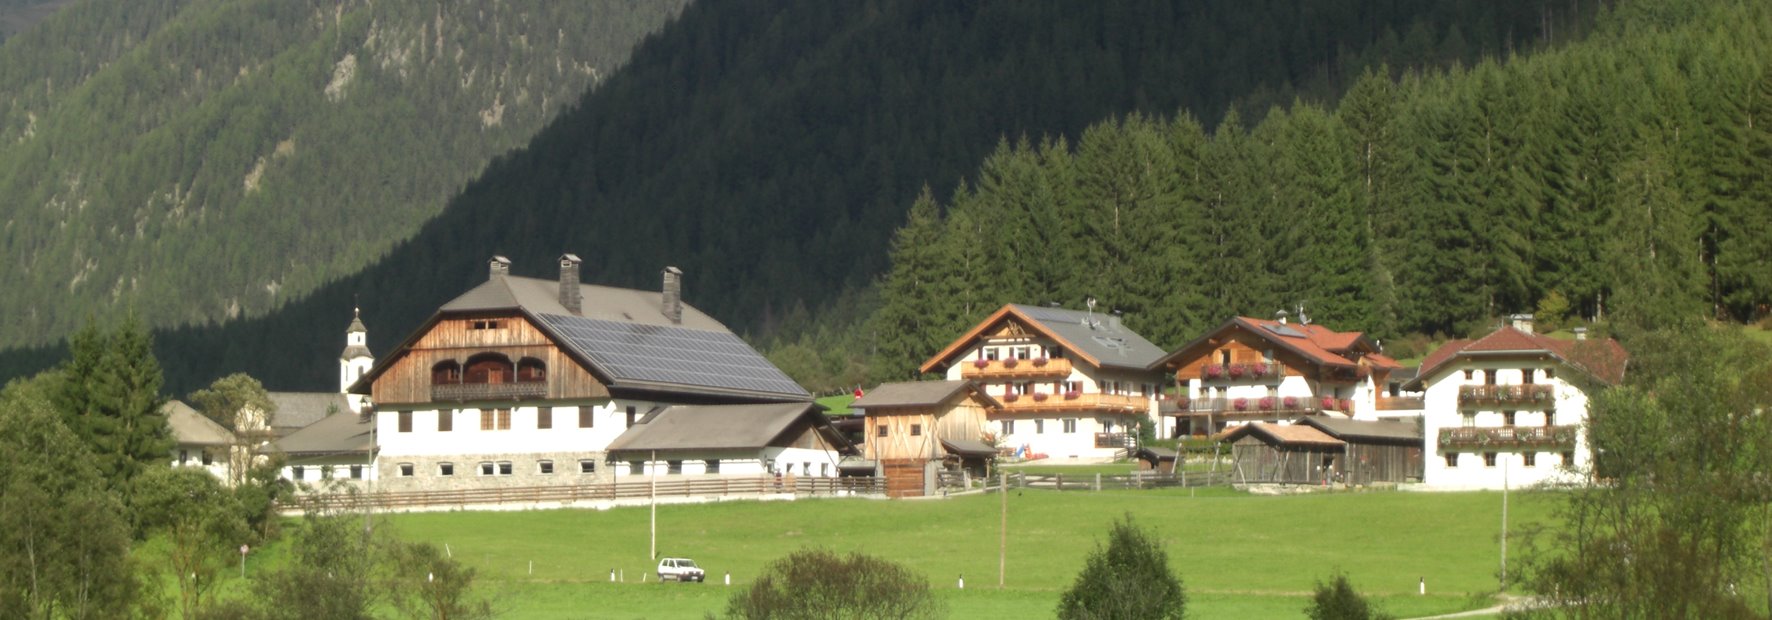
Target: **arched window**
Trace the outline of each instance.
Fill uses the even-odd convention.
[[[457,384],[462,382],[462,374],[460,365],[455,360],[447,360],[436,364],[432,367],[432,382],[434,385],[443,384]]]
[[[502,355],[494,353],[485,353],[469,357],[465,373],[464,383],[475,384],[499,384],[512,382],[514,373],[512,364],[508,358]]]
[[[534,358],[523,358],[518,362],[517,369],[517,382],[542,382],[546,381],[546,368],[545,363],[538,359]]]

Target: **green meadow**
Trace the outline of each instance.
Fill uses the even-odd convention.
[[[802,546],[859,551],[901,562],[927,575],[955,618],[1046,618],[1113,520],[1127,514],[1159,533],[1190,597],[1190,618],[1298,617],[1315,582],[1338,568],[1391,614],[1408,617],[1487,607],[1496,589],[1502,497],[1499,493],[1421,493],[1389,492],[1257,496],[1221,489],[1148,491],[1063,492],[1023,490],[1008,496],[1007,571],[998,588],[1001,497],[994,494],[925,500],[822,499],[781,502],[736,501],[714,504],[658,506],[658,554],[694,558],[710,572],[708,584],[655,583],[650,577],[648,508],[396,514],[385,519],[402,537],[434,541],[479,572],[481,586],[507,618],[700,618],[721,611],[730,592],[749,583],[768,562]],[[1548,518],[1556,498],[1516,493],[1511,497],[1510,524]],[[1418,580],[1426,578],[1428,595],[1417,595]],[[729,571],[733,588],[720,584]]]

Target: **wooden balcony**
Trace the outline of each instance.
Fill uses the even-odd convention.
[[[1566,451],[1574,449],[1579,431],[1579,426],[1568,425],[1564,426],[1541,426],[1465,427],[1440,429],[1438,440],[1440,446],[1445,449],[1474,449],[1489,450],[1531,448],[1539,448],[1545,451]]]
[[[1004,412],[1086,412],[1101,413],[1142,414],[1148,411],[1149,401],[1148,397],[1105,394],[1074,394],[1074,398],[1063,394],[1039,394],[1017,395],[1000,398],[1004,405]]]
[[[973,360],[963,362],[961,377],[968,379],[1000,379],[1050,377],[1062,377],[1069,376],[1072,370],[1072,363],[1066,359],[1050,359],[1037,358],[1033,359]]]
[[[1351,413],[1354,404],[1351,399],[1316,398],[1310,397],[1267,397],[1263,398],[1166,398],[1159,403],[1159,413],[1163,415],[1211,417],[1222,419],[1276,419],[1332,412]]]
[[[545,398],[548,385],[544,382],[517,382],[515,383],[475,383],[433,384],[430,391],[432,401],[501,401]]]
[[[1270,383],[1279,381],[1284,378],[1285,368],[1277,363],[1256,362],[1252,363],[1217,364],[1205,364],[1201,366],[1199,376],[1203,382],[1214,384],[1233,383]]]
[[[1376,399],[1375,408],[1380,411],[1418,411],[1424,409],[1424,399],[1420,397],[1385,397],[1381,396]]]
[[[1320,382],[1343,384],[1355,384],[1365,382],[1370,376],[1370,369],[1365,366],[1356,366],[1354,367],[1331,367],[1323,369],[1320,376]]]
[[[1480,409],[1547,410],[1554,409],[1555,397],[1554,385],[1544,384],[1528,384],[1526,385],[1469,385],[1460,387],[1458,402],[1461,409]]]

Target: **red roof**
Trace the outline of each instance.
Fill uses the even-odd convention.
[[[1288,343],[1318,363],[1340,366],[1350,365],[1354,362],[1338,352],[1348,349],[1364,335],[1359,332],[1337,332],[1320,325],[1281,324],[1277,321],[1238,317],[1236,321],[1249,324],[1253,332],[1274,341]],[[1302,337],[1284,335],[1275,329],[1283,327],[1306,335]]]
[[[1336,446],[1345,445],[1344,441],[1329,435],[1314,427],[1302,424],[1284,425],[1255,422],[1230,428],[1215,437],[1218,441],[1233,441],[1251,433],[1259,433],[1272,439],[1271,443],[1286,445],[1309,444]]]
[[[1392,358],[1382,354],[1376,353],[1371,353],[1364,356],[1364,359],[1368,360],[1374,367],[1394,370],[1403,368],[1404,366]]]
[[[1622,381],[1629,354],[1614,339],[1576,340],[1561,340],[1519,330],[1511,326],[1505,326],[1479,339],[1450,341],[1428,355],[1423,361],[1416,381],[1422,382],[1459,357],[1477,353],[1521,352],[1548,354],[1606,384],[1616,384]]]

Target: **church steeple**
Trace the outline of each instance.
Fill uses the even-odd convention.
[[[353,319],[347,329],[346,338],[346,346],[340,356],[341,381],[340,388],[341,393],[348,393],[349,388],[373,366],[373,356],[366,344],[367,330],[360,317],[360,308],[353,308]],[[360,413],[365,396],[351,394],[348,398],[354,411]]]

